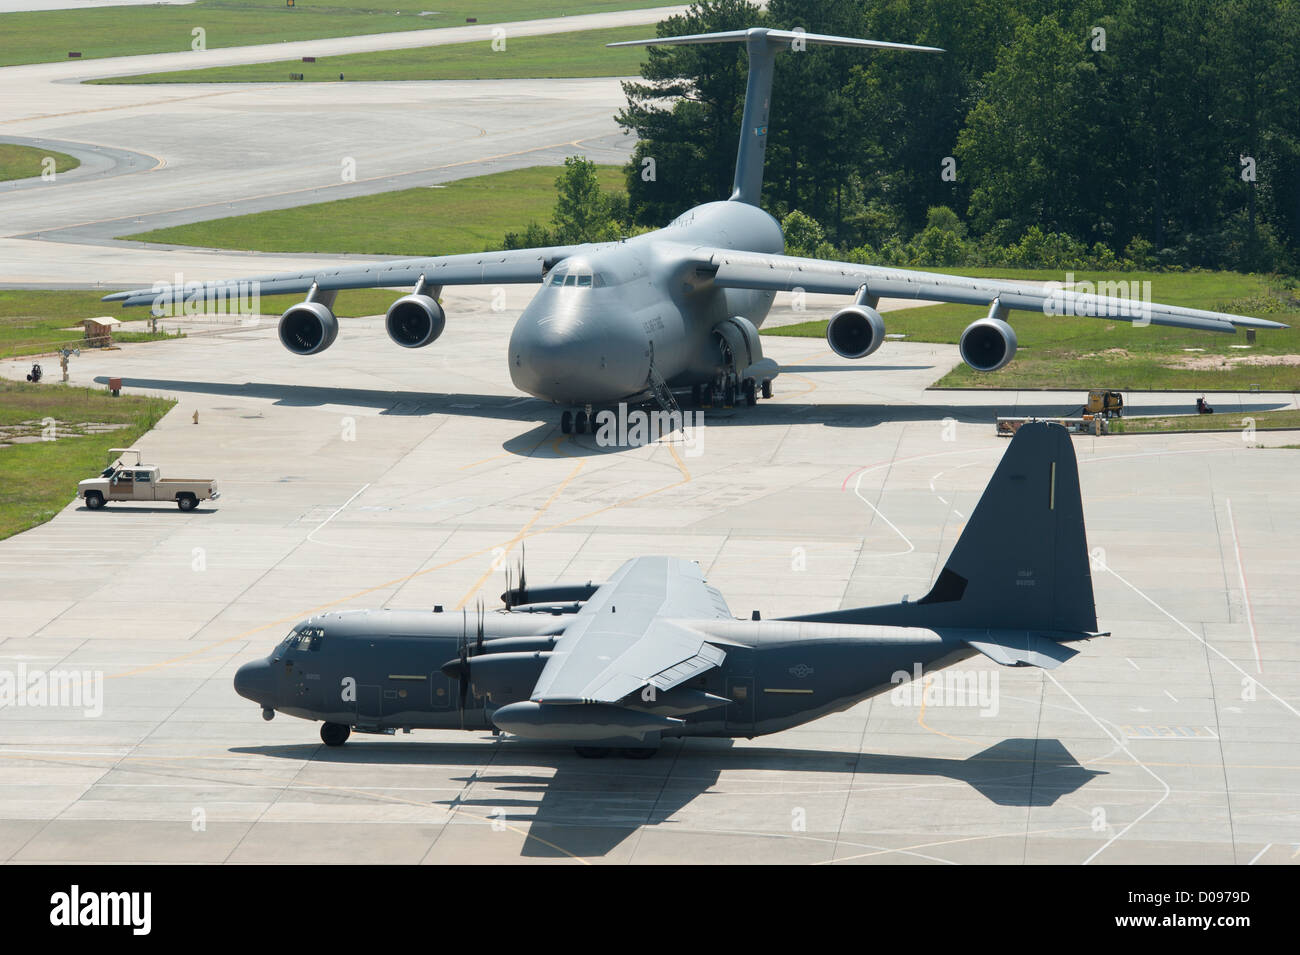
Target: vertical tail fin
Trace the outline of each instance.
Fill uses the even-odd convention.
[[[916,604],[942,616],[948,606],[968,626],[1084,632],[1095,632],[1097,624],[1076,458],[1070,434],[1060,425],[1036,422],[1023,425],[1012,440],[931,591]]]
[[[1008,447],[939,576],[926,596],[915,602],[806,615],[793,619],[823,622],[974,629],[1094,633],[1097,625],[1076,458],[1069,433],[1059,425],[1037,422],[1022,425]]]
[[[609,43],[609,47],[745,42],[749,58],[748,82],[731,199],[757,206],[760,201],[775,55],[786,50],[802,51],[807,43],[851,47],[929,52],[944,52],[938,48],[808,33],[801,30],[789,31],[752,28],[743,30]]]

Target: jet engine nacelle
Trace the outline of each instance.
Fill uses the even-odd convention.
[[[841,357],[849,359],[859,359],[870,355],[880,347],[885,337],[885,325],[882,317],[875,309],[864,305],[855,304],[846,307],[835,313],[827,324],[826,340],[834,352]]]
[[[408,348],[424,347],[437,339],[445,329],[445,312],[434,298],[421,294],[410,294],[394,302],[387,311],[385,324],[388,335],[395,343]]]
[[[337,319],[330,308],[319,302],[305,301],[286,310],[279,320],[278,331],[281,342],[290,351],[300,355],[312,355],[323,351],[335,342],[338,331]]]
[[[1008,323],[998,318],[986,317],[971,324],[964,331],[959,341],[959,353],[964,362],[975,371],[990,372],[999,370],[1011,361],[1017,351],[1017,339],[1014,331]]]

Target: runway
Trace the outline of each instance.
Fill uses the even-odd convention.
[[[603,579],[629,557],[656,552],[697,559],[737,616],[773,616],[894,600],[926,591],[1005,447],[991,423],[998,412],[1062,412],[1080,395],[922,391],[957,360],[953,347],[891,342],[864,363],[843,362],[817,340],[765,339],[786,370],[770,403],[707,415],[699,445],[609,449],[558,432],[556,410],[513,392],[504,365],[504,342],[528,290],[512,288],[507,313],[492,313],[485,290],[448,291],[448,331],[432,348],[412,354],[388,343],[377,318],[347,321],[336,346],[312,360],[284,353],[270,324],[83,355],[72,363],[74,384],[122,376],[129,390],[175,395],[181,403],[140,445],[171,473],[219,478],[223,499],[191,514],[127,504],[92,513],[72,504],[48,524],[0,543],[0,665],[103,673],[103,716],[64,709],[6,709],[0,716],[0,857],[8,861],[404,862],[1193,863],[1291,863],[1300,840],[1300,691],[1292,535],[1300,510],[1291,493],[1297,451],[1255,448],[1236,435],[1077,438],[1100,625],[1109,632],[1055,672],[971,664],[998,685],[996,709],[877,699],[795,730],[758,740],[671,742],[650,762],[586,761],[566,750],[476,734],[419,732],[394,738],[356,736],[341,750],[325,750],[313,724],[281,716],[268,724],[230,686],[237,665],[264,654],[297,620],[322,609],[491,605],[524,547],[530,581]],[[1141,411],[1186,403],[1183,395],[1129,396]],[[1297,443],[1296,434],[1266,433],[1267,444]],[[1236,396],[1272,408],[1291,398]]]
[[[623,163],[634,145],[612,118],[625,101],[618,78],[387,83],[86,85],[93,78],[168,70],[482,41],[487,56],[494,27],[517,36],[655,23],[677,7],[210,50],[37,64],[0,69],[6,95],[0,103],[0,140],[72,152],[88,166],[48,181],[0,183],[0,285],[32,287],[77,283],[110,286],[148,285],[182,272],[188,281],[300,268],[342,256],[256,255],[112,242],[117,237],[165,226],[419,186],[525,166],[560,163],[565,156],[582,153],[597,162]],[[430,223],[432,252],[436,252],[436,223]]]

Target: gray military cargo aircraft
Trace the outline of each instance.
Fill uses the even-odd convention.
[[[331,746],[343,745],[353,730],[382,734],[419,728],[505,731],[521,738],[572,743],[583,756],[652,756],[663,737],[751,737],[778,732],[850,707],[913,677],[916,668],[932,671],[981,653],[1002,665],[1053,668],[1078,653],[1066,644],[1098,635],[1076,460],[1070,437],[1060,425],[1029,422],[1015,435],[930,592],[917,601],[768,620],[737,620],[694,562],[661,556],[630,559],[607,582],[530,588],[524,580],[503,594],[504,610],[478,614],[383,610],[322,614],[300,622],[267,658],[241,665],[233,681],[237,693],[259,704],[268,720],[277,712],[324,722],[320,737]]]
[[[764,354],[758,332],[779,290],[850,294],[855,301],[833,314],[825,334],[829,346],[841,357],[860,360],[874,353],[885,340],[885,321],[875,307],[882,296],[987,306],[989,313],[966,328],[959,341],[960,356],[972,368],[989,373],[1005,366],[1016,354],[1017,338],[1007,319],[1010,310],[1036,310],[1232,333],[1236,327],[1281,328],[1276,322],[1069,289],[786,256],[780,224],[759,207],[775,55],[819,44],[884,50],[942,52],[936,48],[791,31],[755,29],[614,43],[609,46],[737,42],[747,45],[749,72],[732,196],[689,209],[662,229],[618,242],[396,260],[377,264],[342,266],[233,281],[157,286],[107,295],[104,300],[163,309],[189,302],[226,303],[252,285],[262,294],[306,293],[305,300],[282,313],[278,335],[285,348],[299,355],[314,355],[333,345],[340,327],[332,308],[339,290],[410,285],[412,290],[387,309],[386,331],[395,344],[414,349],[432,344],[444,330],[446,318],[438,299],[442,289],[454,285],[540,283],[542,287],[517,319],[506,353],[511,380],[521,391],[565,407],[560,421],[563,432],[594,430],[594,408],[624,402],[656,401],[667,412],[678,408],[672,389],[690,389],[695,403],[729,405],[770,397],[779,366]]]

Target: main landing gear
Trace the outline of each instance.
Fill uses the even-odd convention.
[[[621,748],[590,746],[575,746],[575,752],[583,758],[596,759],[603,758],[616,753],[630,759],[650,759],[658,752],[658,747],[629,747]]]
[[[352,729],[348,725],[329,722],[324,722],[320,731],[321,739],[327,746],[334,747],[342,746],[349,738]]]
[[[765,399],[770,399],[773,394],[772,379],[764,379],[760,382],[753,378],[740,379],[734,374],[718,375],[712,383],[692,385],[692,403],[699,408],[709,408],[720,407],[728,410],[743,401],[745,405],[751,407],[756,404],[760,395]]]

